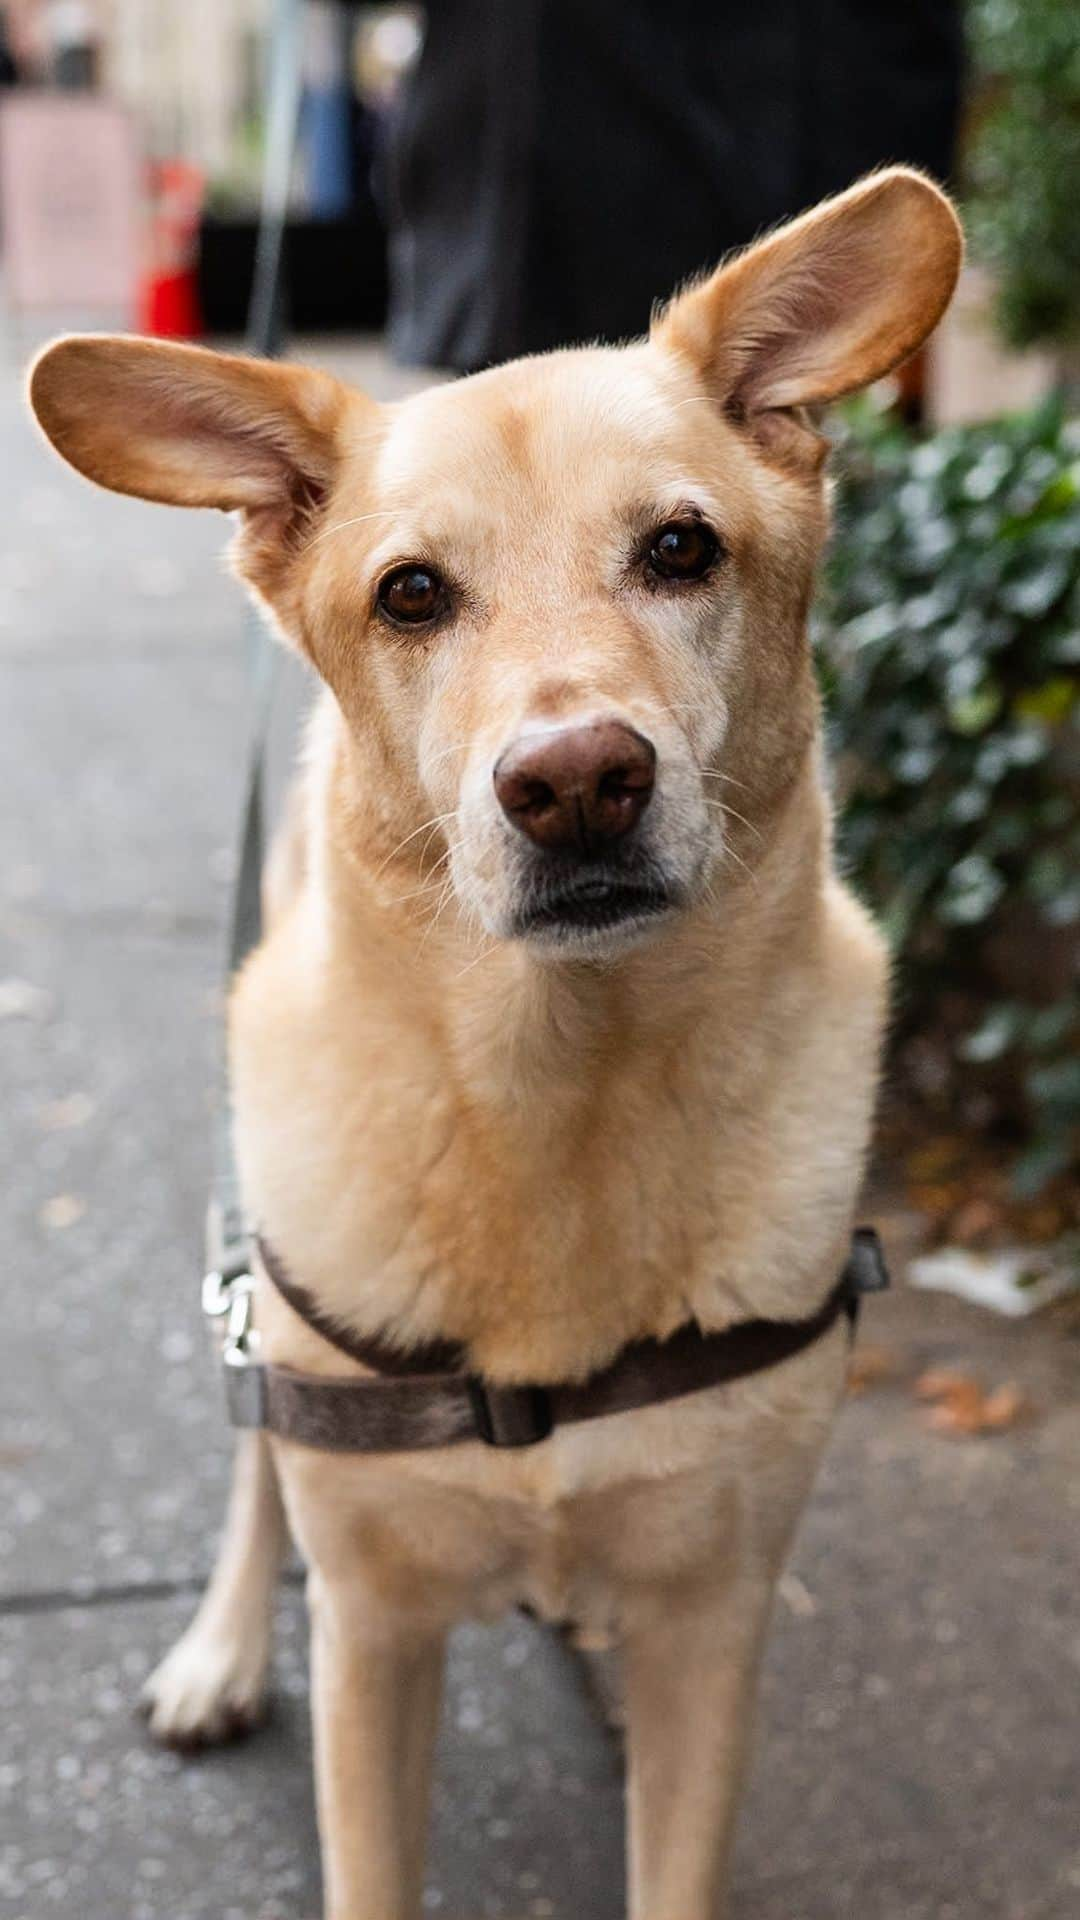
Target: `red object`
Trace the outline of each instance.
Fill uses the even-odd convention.
[[[194,267],[174,275],[144,275],[139,292],[138,329],[144,333],[173,339],[198,339],[203,331],[197,296],[197,276]]]
[[[195,339],[203,332],[197,293],[198,232],[204,189],[203,175],[183,160],[155,163],[150,172],[151,211],[150,215],[148,261],[140,283],[138,306],[138,324],[141,332],[174,339]]]

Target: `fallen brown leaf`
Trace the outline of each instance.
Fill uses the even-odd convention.
[[[984,1397],[976,1381],[956,1387],[932,1407],[927,1416],[927,1423],[934,1431],[960,1436],[975,1435],[983,1429]]]
[[[1029,1403],[1020,1388],[1014,1383],[1009,1382],[1000,1386],[985,1398],[983,1406],[983,1418],[985,1426],[993,1430],[1002,1430],[1012,1427],[1025,1418],[1030,1410]]]
[[[853,1396],[861,1395],[869,1388],[895,1376],[898,1370],[897,1356],[885,1346],[860,1345],[856,1350],[849,1364],[847,1383],[848,1393]]]
[[[975,1197],[962,1204],[950,1221],[949,1230],[950,1239],[966,1246],[985,1241],[1003,1224],[1001,1210],[985,1198]]]
[[[778,1585],[778,1594],[796,1618],[812,1618],[817,1612],[817,1603],[813,1595],[798,1575],[789,1570],[781,1578]]]
[[[938,1219],[951,1216],[962,1199],[962,1187],[960,1181],[950,1182],[936,1181],[932,1182],[911,1182],[908,1189],[908,1196],[912,1205],[919,1211]]]
[[[1068,1212],[1063,1201],[1035,1203],[1024,1210],[1024,1223],[1027,1230],[1027,1237],[1039,1243],[1052,1241],[1067,1230],[1069,1223]]]
[[[910,1178],[916,1181],[929,1181],[954,1170],[958,1164],[963,1162],[967,1151],[966,1142],[958,1135],[942,1135],[931,1139],[923,1141],[906,1155],[906,1169]]]
[[[927,1425],[934,1431],[954,1437],[967,1437],[981,1433],[1003,1431],[1014,1426],[1030,1412],[1029,1402],[1015,1383],[1007,1382],[987,1393],[975,1378],[958,1370],[928,1369],[914,1384],[915,1397],[926,1402],[932,1402],[926,1417]]]
[[[974,1383],[971,1376],[954,1369],[937,1368],[924,1371],[915,1382],[913,1391],[918,1399],[925,1400],[935,1400],[966,1389]]]

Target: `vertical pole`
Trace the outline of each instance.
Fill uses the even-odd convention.
[[[277,357],[284,342],[283,255],[284,233],[296,145],[301,93],[301,0],[273,0],[269,53],[264,164],[261,208],[248,327],[249,349],[266,357]]]

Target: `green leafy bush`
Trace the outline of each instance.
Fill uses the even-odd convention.
[[[851,877],[888,930],[900,963],[899,1063],[934,1079],[938,1109],[979,1123],[1015,1145],[1017,1191],[1037,1192],[1051,1176],[1080,1165],[1080,427],[1054,405],[1015,419],[945,430],[923,440],[858,415],[837,455],[836,533],[815,618],[820,664],[838,769],[841,850]]]
[[[966,213],[974,250],[992,268],[998,283],[997,319],[1007,341],[1021,347],[1037,342],[1080,343],[1080,35],[1076,0],[969,0],[968,25],[976,87],[973,135],[967,161]]]

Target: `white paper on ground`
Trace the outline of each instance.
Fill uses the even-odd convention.
[[[983,1254],[947,1247],[913,1260],[908,1266],[908,1282],[921,1289],[945,1291],[1009,1317],[1025,1317],[1076,1288],[1079,1282],[1075,1262],[1034,1249],[1005,1249]]]

